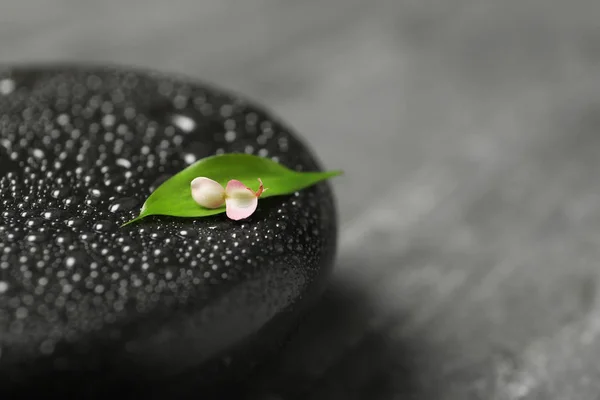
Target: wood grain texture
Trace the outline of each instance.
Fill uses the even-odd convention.
[[[176,1],[138,0],[86,2],[75,0],[18,0],[0,4],[0,56],[3,62],[78,61],[128,64],[187,74],[246,94],[266,104],[305,136],[328,168],[345,168],[347,176],[334,182],[343,221],[339,263],[331,289],[281,357],[257,375],[241,393],[256,399],[551,399],[594,400],[600,398],[600,302],[597,291],[600,268],[600,81],[599,2],[532,0],[319,0],[188,0]]]

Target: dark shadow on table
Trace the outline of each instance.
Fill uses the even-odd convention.
[[[402,316],[392,316],[390,322],[382,321],[381,312],[374,308],[364,293],[343,283],[338,279],[334,279],[322,298],[308,313],[281,353],[277,355],[256,372],[246,383],[213,394],[214,398],[231,398],[252,400],[339,399],[347,400],[356,399],[382,400],[387,399],[424,399],[416,377],[424,374],[416,372],[419,344],[406,343],[390,337],[387,329],[390,323],[398,323]]]

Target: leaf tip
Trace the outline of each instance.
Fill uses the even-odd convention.
[[[343,175],[345,171],[341,170],[330,170],[332,171],[327,171],[322,173],[322,176],[325,178],[323,179],[328,179]]]
[[[139,216],[121,225],[120,228],[123,228],[134,223],[139,221],[144,218],[144,215],[139,215]]]

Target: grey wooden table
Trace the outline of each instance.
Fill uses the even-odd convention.
[[[87,2],[76,0],[4,0],[0,5],[0,58],[2,62],[75,61],[128,64],[187,74],[248,95],[268,105],[305,136],[328,168],[345,168],[346,176],[335,181],[342,224],[339,260],[330,291],[304,325],[285,353],[245,391],[250,397],[270,399],[528,399],[597,400],[600,395],[600,298],[597,293],[600,265],[600,2],[592,0],[304,0],[118,0]]]

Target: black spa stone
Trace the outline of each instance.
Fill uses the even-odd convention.
[[[292,195],[259,200],[258,211],[248,219],[236,223],[223,215],[199,219],[152,217],[123,229],[118,226],[135,216],[146,197],[164,180],[200,158],[220,153],[243,152],[272,158],[296,170],[320,170],[319,164],[304,144],[283,124],[247,100],[180,77],[129,69],[62,66],[1,68],[0,72],[0,395],[68,393],[85,398],[102,398],[113,393],[194,393],[200,387],[242,374],[278,347],[297,322],[302,310],[321,293],[334,257],[337,233],[334,205],[329,187],[325,182]]]

